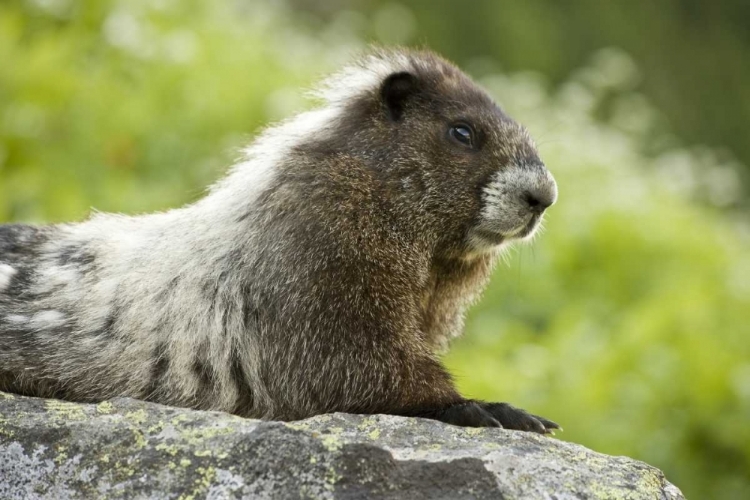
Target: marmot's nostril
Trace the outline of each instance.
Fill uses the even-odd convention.
[[[541,213],[553,203],[546,197],[541,197],[527,190],[522,197],[532,211]]]

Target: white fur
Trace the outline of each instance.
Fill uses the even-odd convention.
[[[17,273],[17,270],[11,266],[6,264],[0,264],[0,293],[6,289],[10,286],[12,279]]]
[[[65,322],[65,316],[61,312],[54,310],[45,310],[37,313],[31,318],[30,323],[33,328],[39,330],[55,328],[61,325]]]
[[[345,104],[358,96],[377,91],[384,79],[393,73],[412,70],[417,62],[409,59],[404,53],[380,51],[365,57],[358,63],[346,67],[323,82],[319,88],[311,93],[315,97],[321,98],[331,105],[338,106]]]

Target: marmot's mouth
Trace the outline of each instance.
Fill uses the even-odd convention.
[[[492,246],[496,246],[511,240],[522,239],[530,237],[537,230],[541,216],[533,215],[526,224],[519,228],[510,232],[499,232],[481,228],[477,228],[473,230],[474,237],[480,239],[486,244]]]
[[[539,226],[539,223],[541,219],[541,215],[534,215],[526,225],[521,231],[514,235],[515,238],[523,239],[532,236],[536,230]]]

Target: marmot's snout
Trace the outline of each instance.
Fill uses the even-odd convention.
[[[483,189],[483,208],[477,225],[472,232],[471,239],[474,246],[482,250],[499,245],[509,240],[529,238],[534,234],[540,223],[545,210],[554,204],[557,198],[557,186],[555,180],[543,164],[534,163],[529,165],[513,165],[500,169]]]

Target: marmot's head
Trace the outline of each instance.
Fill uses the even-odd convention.
[[[526,130],[503,112],[488,95],[455,66],[430,52],[380,51],[369,56],[330,79],[321,94],[334,107],[342,109],[325,148],[363,159],[387,187],[385,192],[401,213],[411,212],[424,219],[423,227],[434,232],[441,247],[447,251],[480,252],[492,250],[508,240],[526,238],[534,233],[546,208],[554,203],[557,195],[556,183],[539,158],[535,145]]]

